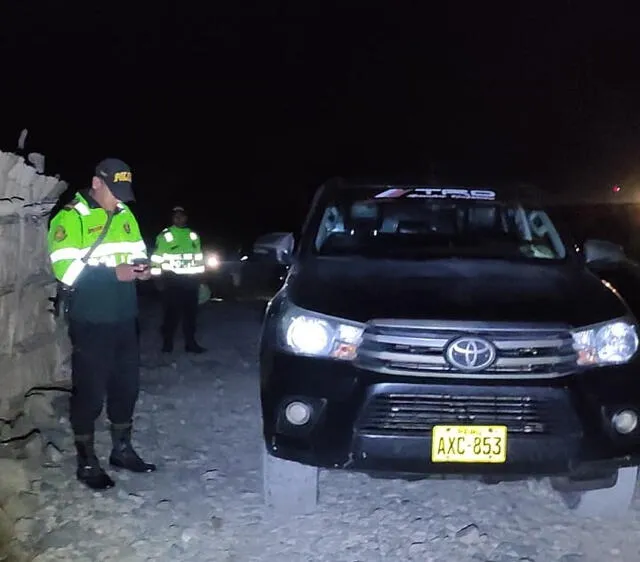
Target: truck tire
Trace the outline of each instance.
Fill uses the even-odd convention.
[[[638,479],[639,467],[625,467],[618,469],[617,479],[613,487],[577,492],[561,492],[561,497],[569,509],[575,514],[582,517],[599,517],[612,518],[624,516],[633,502]]]
[[[308,514],[314,512],[318,502],[319,476],[319,468],[308,466],[295,462],[278,458],[270,454],[266,447],[263,447],[263,481],[264,499],[267,506],[284,515]]]

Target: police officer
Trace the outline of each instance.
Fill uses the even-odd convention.
[[[165,229],[157,236],[155,249],[151,258],[152,266],[151,271],[152,275],[161,276],[162,282],[164,317],[162,328],[163,343],[162,352],[169,353],[173,351],[173,340],[178,323],[182,320],[185,350],[192,353],[201,353],[207,350],[196,342],[195,337],[200,275],[206,271],[200,238],[197,233],[187,227],[187,215],[183,207],[177,206],[172,209],[172,226]]]
[[[113,487],[114,482],[101,466],[94,449],[94,425],[102,410],[105,396],[113,446],[109,460],[111,465],[135,472],[152,472],[156,467],[142,460],[133,447],[131,441],[132,421],[139,390],[139,352],[136,331],[137,311],[136,280],[150,279],[150,271],[145,246],[135,217],[125,202],[133,201],[131,169],[122,160],[106,159],[97,165],[90,189],[76,193],[74,199],[52,218],[48,236],[48,247],[54,273],[65,296],[72,350],[72,394],[70,402],[70,420],[74,435],[77,454],[77,478],[90,488],[98,490]]]

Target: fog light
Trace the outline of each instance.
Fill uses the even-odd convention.
[[[627,409],[617,412],[612,418],[612,425],[617,432],[623,434],[628,434],[634,431],[638,425],[638,415],[632,410]]]
[[[288,404],[285,410],[285,416],[288,422],[293,425],[300,426],[306,424],[309,420],[311,416],[311,407],[308,405],[302,402],[295,401]]]

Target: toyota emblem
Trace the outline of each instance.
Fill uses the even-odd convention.
[[[489,367],[496,360],[496,352],[494,347],[491,343],[484,339],[476,337],[461,337],[451,342],[447,348],[446,353],[446,358],[450,365],[455,368],[462,371],[472,371],[476,372],[481,371]]]

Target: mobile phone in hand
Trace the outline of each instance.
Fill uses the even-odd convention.
[[[133,266],[134,264],[136,270],[139,271],[143,271],[148,268],[149,268],[150,264],[150,260],[146,258],[137,258],[133,260]]]

